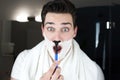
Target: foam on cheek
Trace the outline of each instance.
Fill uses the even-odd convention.
[[[60,60],[64,58],[71,48],[72,46],[72,39],[71,39],[67,41],[62,41],[58,44],[57,49],[58,47],[58,60]],[[54,42],[49,40],[44,33],[45,42],[46,50],[48,50],[48,51],[50,55],[54,60],[56,52],[55,49],[55,43]]]

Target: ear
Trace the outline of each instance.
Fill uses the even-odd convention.
[[[76,37],[78,28],[77,25],[74,29],[74,36],[72,37]]]
[[[44,37],[44,27],[45,26],[41,25],[41,29],[43,37]]]

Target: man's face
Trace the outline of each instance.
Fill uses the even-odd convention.
[[[42,30],[43,34],[45,34],[47,38],[51,41],[56,41],[54,40],[59,41],[64,41],[69,40],[75,37],[77,32],[77,28],[78,27],[74,28],[72,17],[70,14],[64,13],[66,14],[58,13],[47,13],[46,17],[45,18],[44,27],[43,25]]]

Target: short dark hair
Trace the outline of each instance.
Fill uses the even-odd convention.
[[[71,14],[71,15],[73,19],[73,23],[75,27],[76,25],[76,9],[74,5],[68,0],[53,0],[55,1],[51,1],[44,5],[41,13],[42,23],[44,25],[45,18],[47,13],[49,12],[56,13],[67,13]]]

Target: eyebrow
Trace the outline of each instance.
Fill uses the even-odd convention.
[[[60,24],[65,25],[71,25],[71,26],[73,25],[69,22],[64,22]]]
[[[64,22],[60,24],[63,25],[71,25],[71,26],[73,25],[69,22]],[[45,25],[49,24],[52,25],[56,23],[52,22],[46,22]]]
[[[52,24],[56,24],[52,22],[46,22],[45,25],[50,24],[51,25]]]

